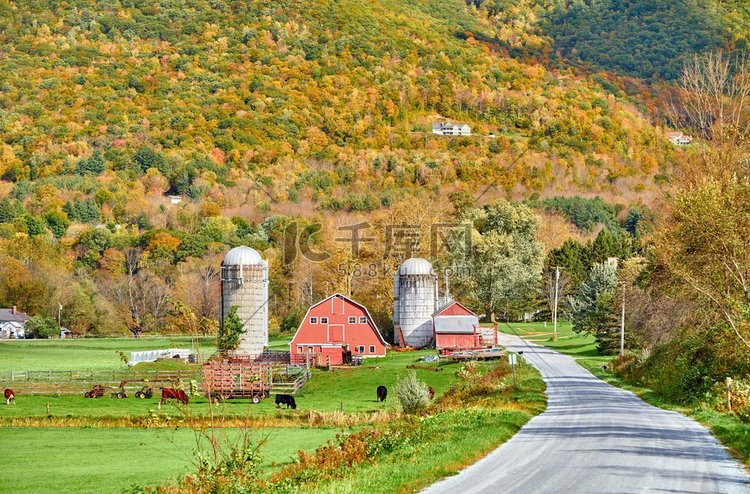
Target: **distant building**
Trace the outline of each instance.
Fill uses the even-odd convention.
[[[182,201],[182,197],[179,195],[171,195],[169,196],[170,204],[173,205],[177,205],[181,203]]]
[[[366,307],[341,294],[334,294],[309,308],[290,344],[291,361],[298,363],[311,359],[312,363],[337,365],[341,365],[352,356],[369,357],[385,357],[387,344],[375,324]]]
[[[11,308],[0,308],[0,338],[9,339],[20,339],[25,338],[25,323],[31,318],[25,313],[17,311],[16,305]]]
[[[686,135],[681,132],[667,132],[666,137],[675,145],[686,145],[691,143],[693,139],[693,136]]]
[[[457,124],[449,122],[435,122],[432,126],[432,132],[437,135],[452,136],[471,136],[471,127],[466,124]]]

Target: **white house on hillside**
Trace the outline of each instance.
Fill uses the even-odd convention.
[[[456,124],[449,122],[435,122],[432,126],[432,130],[433,134],[439,135],[452,136],[471,136],[471,127],[466,124]]]
[[[25,324],[30,318],[26,313],[18,312],[15,306],[11,308],[0,308],[0,338],[9,339],[20,339],[25,338]]]
[[[686,135],[681,132],[670,132],[665,135],[674,145],[686,145],[691,143],[693,139],[692,136]]]

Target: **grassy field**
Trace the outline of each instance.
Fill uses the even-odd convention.
[[[391,389],[399,377],[407,374],[409,365],[418,365],[416,372],[419,378],[431,386],[439,394],[455,379],[454,374],[459,364],[448,362],[426,364],[418,362],[420,358],[434,353],[435,351],[425,350],[412,352],[391,352],[384,358],[366,360],[363,365],[342,370],[313,370],[312,378],[296,396],[298,407],[296,412],[283,412],[287,414],[302,414],[310,410],[324,411],[367,412],[392,409],[394,403],[393,396],[383,404],[376,401],[375,391],[379,384]],[[19,395],[15,406],[0,408],[0,424],[5,419],[23,417],[44,417],[48,415],[46,405],[49,404],[49,415],[53,417],[111,417],[144,416],[157,409],[158,397],[147,400],[129,398],[120,400],[106,396],[98,399],[88,399],[75,395],[52,396],[40,395]],[[259,405],[251,405],[248,400],[228,400],[218,407],[219,412],[228,416],[250,416],[254,415],[271,416],[280,413],[271,400],[263,400]],[[204,396],[193,397],[189,407],[193,415],[209,414],[209,402]],[[178,413],[173,405],[167,405],[162,409],[168,413]]]
[[[147,485],[162,483],[194,469],[191,463],[196,438],[182,417],[186,410],[170,403],[157,410],[157,397],[147,400],[109,398],[87,399],[77,395],[50,396],[20,394],[14,406],[0,406],[0,425],[33,426],[0,428],[0,442],[4,447],[4,465],[14,465],[12,473],[0,476],[13,479],[13,486],[0,479],[0,492],[120,492],[132,484]],[[298,449],[313,449],[331,439],[342,429],[331,428],[332,420],[324,421],[321,427],[306,427],[314,422],[309,414],[332,412],[334,417],[353,413],[392,412],[396,409],[394,386],[398,378],[412,370],[440,396],[456,379],[455,373],[461,364],[445,361],[427,364],[421,360],[426,356],[435,354],[434,350],[404,352],[390,351],[385,358],[366,360],[361,366],[344,369],[314,370],[311,380],[296,396],[298,410],[277,409],[272,399],[254,405],[245,400],[229,400],[213,408],[220,416],[235,418],[246,417],[254,420],[260,434],[270,434],[269,442],[261,452],[265,470],[289,462]],[[429,457],[412,457],[409,471],[401,470],[394,456],[386,458],[382,464],[366,466],[362,472],[365,480],[356,482],[366,492],[389,492],[403,485],[424,485],[475,460],[507,439],[533,415],[544,407],[543,386],[537,375],[529,375],[532,393],[529,397],[520,392],[503,402],[503,408],[486,413],[474,407],[469,415],[456,411],[442,418],[451,422],[451,427],[442,432],[432,431],[422,447]],[[0,343],[0,370],[111,370],[124,368],[117,353],[158,348],[191,347],[191,338],[122,339],[19,341]],[[208,400],[200,396],[192,398],[188,408],[190,417],[207,417],[210,410]],[[385,403],[376,402],[375,390],[378,385],[386,385],[391,393]],[[273,349],[287,349],[288,338],[274,338],[271,343]],[[207,354],[213,352],[212,339],[202,339],[201,346]],[[331,487],[331,492],[346,491],[345,483]],[[161,427],[134,428],[135,423]],[[17,468],[33,460],[33,468]],[[482,363],[480,369],[488,369],[492,364]]]
[[[361,493],[378,494],[417,492],[440,479],[455,474],[463,468],[477,461],[509,439],[531,418],[545,409],[546,401],[544,394],[545,386],[538,372],[531,366],[523,365],[518,368],[518,390],[512,389],[509,368],[501,386],[488,394],[466,391],[459,399],[459,406],[437,411],[421,418],[418,440],[404,440],[393,450],[374,461],[365,463],[346,476],[312,486],[305,486],[297,492],[341,494]]]
[[[90,338],[63,340],[56,339],[48,340],[0,340],[0,371],[39,370],[113,370],[124,369],[128,367],[121,361],[118,350],[130,356],[129,352],[170,348],[192,348],[192,339],[188,337],[158,338],[143,337],[145,338]],[[215,351],[214,338],[199,338],[201,352],[205,355],[210,355]]]
[[[195,470],[192,460],[192,452],[198,444],[195,434],[190,429],[114,429],[92,428],[79,429],[25,428],[0,428],[0,442],[3,451],[0,466],[0,492],[19,494],[52,494],[119,493],[133,484],[144,486],[160,483]],[[336,436],[338,430],[327,428],[288,428],[259,430],[253,433],[253,438],[267,438],[267,445],[260,450],[264,466],[270,468],[290,463],[298,450],[311,450]],[[236,436],[236,431],[229,431],[230,436]]]

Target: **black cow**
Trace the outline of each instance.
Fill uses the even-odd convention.
[[[387,396],[387,389],[385,386],[379,385],[381,386],[378,386],[376,391],[377,395],[377,399],[379,402],[383,402],[386,400]]]
[[[276,394],[275,401],[277,408],[281,405],[286,405],[287,408],[296,409],[297,407],[295,400],[293,396],[288,394]]]

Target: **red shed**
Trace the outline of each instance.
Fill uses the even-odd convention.
[[[309,308],[290,344],[291,358],[293,362],[303,362],[307,353],[320,357],[320,364],[326,364],[329,360],[331,365],[341,365],[344,361],[345,351],[350,351],[353,356],[372,357],[385,357],[387,344],[375,324],[366,307],[340,294],[334,294]]]
[[[463,305],[454,301],[443,307],[433,314],[433,326],[435,334],[435,344],[437,350],[457,350],[477,348],[481,348],[483,344],[479,323],[478,316]]]

